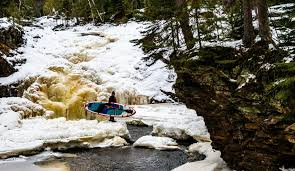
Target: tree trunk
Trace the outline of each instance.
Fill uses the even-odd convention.
[[[200,26],[199,19],[199,13],[198,8],[195,8],[195,16],[196,20],[197,30],[198,38],[199,48],[202,48],[201,37],[200,28],[199,24]]]
[[[243,1],[244,23],[244,28],[243,43],[245,47],[251,47],[253,45],[255,36],[254,33],[254,29],[252,21],[252,15],[251,0],[245,0]]]
[[[187,9],[187,5],[185,0],[176,0],[176,7],[181,11],[178,14],[180,26],[182,30],[183,36],[184,34],[185,43],[187,47],[187,49],[192,49],[194,47],[195,43],[195,39],[194,39],[191,26],[189,24],[189,15]]]
[[[267,42],[271,42],[272,40],[272,38],[269,25],[268,12],[268,8],[266,0],[256,0],[256,4],[258,13],[257,15],[259,24],[259,34],[262,40],[263,41]]]
[[[35,4],[36,12],[37,17],[39,17],[43,16],[44,12],[43,14],[43,10],[44,0],[35,0]]]

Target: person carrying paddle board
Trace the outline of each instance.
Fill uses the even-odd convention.
[[[107,103],[117,103],[117,101],[115,95],[115,91],[112,91],[111,96],[109,98],[109,102]],[[108,121],[115,122],[114,117],[112,116],[110,116],[110,120]]]

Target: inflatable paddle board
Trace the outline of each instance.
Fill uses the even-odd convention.
[[[135,114],[136,112],[134,109],[128,106],[117,103],[96,102],[95,102],[90,102],[86,104],[85,105],[85,109],[90,112],[93,113],[105,116],[122,117],[129,117]]]

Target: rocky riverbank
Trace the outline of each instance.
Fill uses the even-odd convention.
[[[282,166],[295,168],[295,156],[294,125],[295,119],[294,115],[295,111],[294,108],[295,104],[294,97],[295,84],[294,77],[294,62],[287,63],[283,62],[288,55],[285,51],[277,50],[271,50],[267,47],[262,47],[259,43],[249,50],[243,49],[237,49],[222,47],[210,47],[201,49],[197,55],[200,58],[193,60],[175,60],[174,64],[178,77],[175,87],[178,98],[191,108],[196,110],[199,115],[203,116],[213,142],[212,144],[214,148],[221,151],[223,158],[231,168],[239,170],[277,170]]]

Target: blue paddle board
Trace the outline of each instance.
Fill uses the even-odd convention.
[[[85,105],[85,109],[90,112],[105,116],[122,117],[128,117],[133,115],[137,112],[134,109],[128,106],[117,103],[96,102],[95,102],[90,102]]]

